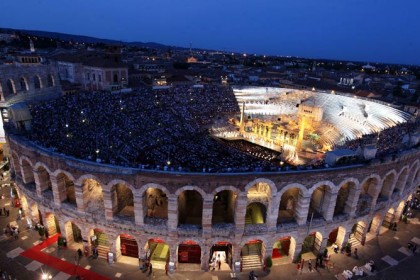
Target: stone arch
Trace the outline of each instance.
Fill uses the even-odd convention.
[[[413,186],[413,184],[417,179],[418,181],[418,175],[416,180],[416,175],[419,169],[419,160],[418,160],[414,163],[413,163],[410,169],[409,174],[408,181],[407,183],[409,188],[417,187],[418,186]]]
[[[108,184],[108,188],[111,186],[110,190],[111,194],[112,213],[122,218],[134,219],[134,196],[133,187],[128,185],[125,181],[121,180],[113,180]]]
[[[22,76],[19,79],[20,90],[22,91],[26,91],[25,92],[29,90],[28,82],[27,81],[26,77]]]
[[[335,228],[329,232],[327,242],[327,247],[333,246],[333,244],[337,244],[340,248],[346,236],[346,228],[343,226],[337,226],[339,227]]]
[[[360,185],[360,192],[357,204],[356,213],[358,216],[362,216],[368,213],[374,205],[373,205],[376,201],[377,196],[379,195],[380,187],[380,183],[381,181],[379,176],[375,174],[366,178]]]
[[[48,74],[47,77],[47,87],[51,87],[55,86],[55,80],[53,75],[52,74]]]
[[[50,212],[46,212],[48,213],[45,213],[45,222],[44,220],[45,231],[48,232],[49,236],[51,236],[57,233],[60,233],[61,231],[60,229],[58,220],[54,213]]]
[[[192,190],[196,191],[201,195],[203,199],[205,198],[207,194],[200,188],[196,186],[184,186],[180,188],[178,188],[178,189],[175,193],[176,196],[180,196],[178,195],[184,191],[188,190]]]
[[[403,192],[408,180],[409,171],[409,167],[408,166],[404,166],[398,175],[393,192],[394,193],[399,193],[401,194]]]
[[[62,231],[62,233],[66,239],[68,244],[77,243],[81,243],[83,239],[83,238],[80,225],[75,221],[72,219],[65,219],[63,225],[64,223],[64,234]]]
[[[229,224],[234,223],[235,209],[236,207],[238,194],[240,191],[234,187],[230,186],[223,186],[218,188],[213,192],[212,209],[212,224],[218,224],[222,223],[224,224],[228,223]]]
[[[35,75],[33,78],[34,86],[35,89],[41,89],[43,87],[42,82],[42,81],[39,75]]]
[[[12,80],[14,79],[8,79],[6,83],[6,84],[8,91],[9,94],[16,94],[17,92],[14,81]]]
[[[170,192],[167,188],[162,185],[153,183],[150,183],[143,185],[138,191],[137,193],[141,196],[144,196],[147,189],[151,188],[155,188],[159,189],[166,194],[167,197],[169,197],[171,193]]]
[[[134,195],[135,195],[137,190],[129,183],[124,180],[119,179],[115,179],[111,181],[108,184],[104,185],[103,189],[106,191],[111,191],[114,186],[118,184],[123,184],[130,189],[133,194]]]
[[[269,186],[269,194],[272,195],[272,194],[277,192],[277,188],[274,182],[268,179],[264,178],[258,178],[248,183],[245,187],[245,192],[248,192],[251,188],[260,183],[264,183]]]
[[[292,236],[283,236],[276,238],[275,241],[274,240],[273,245],[272,259],[282,258],[284,256],[291,258],[294,256],[296,248],[296,241],[294,237]]]
[[[279,192],[280,200],[278,212],[277,224],[286,224],[293,223],[297,222],[298,216],[297,218],[298,213],[297,210],[299,199],[306,194],[307,190],[303,185],[299,184],[290,184],[286,186]]]
[[[82,182],[83,204],[86,213],[92,214],[92,216],[100,218],[100,217],[104,216],[105,212],[104,200],[103,191],[101,183],[97,180],[90,177],[86,177]]]
[[[341,184],[337,187],[340,188],[338,190],[336,202],[334,210],[334,217],[338,215],[345,214],[349,214],[352,212],[352,208],[354,204],[356,199],[357,199],[356,194],[358,187],[359,183],[357,179],[353,178],[349,178],[340,183]]]
[[[329,206],[333,203],[333,198],[332,194],[336,188],[332,182],[328,181],[322,181],[317,183],[309,189],[309,193],[311,193],[311,196],[307,220],[309,220],[313,218],[316,219],[322,218],[326,220],[328,219],[329,211]]]
[[[102,185],[104,185],[98,177],[94,175],[90,174],[87,174],[83,175],[76,180],[75,183],[78,186],[83,186],[84,181],[87,179],[92,179],[100,183],[102,187]]]
[[[136,258],[136,259],[140,257],[139,250],[140,247],[138,242],[135,237],[129,234],[123,233],[122,233],[118,235],[117,236],[114,242],[115,242],[115,247],[117,255],[117,259],[122,255],[124,256]]]
[[[38,191],[39,189],[39,194],[43,194],[41,193],[47,194],[44,192],[48,192],[48,195],[52,196],[52,184],[50,176],[50,172],[47,166],[42,163],[38,162],[35,166],[34,168],[35,172],[35,179],[37,186]]]
[[[25,184],[31,183],[35,183],[33,170],[32,166],[32,163],[28,157],[24,156],[20,158],[20,163],[22,179]]]
[[[178,225],[184,224],[188,224],[201,226],[202,224],[203,202],[205,193],[200,189],[196,187],[187,187],[189,186],[181,188],[182,192],[177,191],[178,197]]]
[[[55,179],[56,177],[57,190],[59,194],[59,199],[61,203],[65,202],[75,206],[77,205],[76,196],[76,187],[74,183],[74,178],[72,177],[70,173],[63,171],[61,172],[56,172]]]
[[[322,241],[323,238],[322,233],[318,232],[313,232],[306,236],[302,244],[302,248],[301,252],[303,253],[312,252],[317,256],[321,249]]]
[[[157,222],[157,219],[161,219],[168,220],[168,214],[169,200],[170,194],[168,190],[164,186],[156,184],[151,183],[143,186],[140,190],[142,205],[143,209],[144,223],[149,224],[153,224]]]
[[[382,181],[382,186],[381,191],[379,195],[378,200],[382,198],[382,200],[386,200],[390,198],[391,195],[394,188],[395,183],[397,176],[397,174],[395,170],[391,170],[385,175]]]

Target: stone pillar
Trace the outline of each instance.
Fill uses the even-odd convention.
[[[144,219],[143,204],[144,200],[142,199],[143,197],[138,195],[134,195],[133,200],[134,198],[134,210],[135,224],[139,226],[143,226],[144,224]]]
[[[208,195],[203,198],[202,224],[203,232],[203,236],[204,240],[211,238],[212,230],[212,221],[213,201],[213,197],[210,195]],[[204,262],[208,265],[208,261]]]
[[[328,240],[328,235],[327,237],[323,237],[320,248],[320,252],[318,253],[323,253],[327,246]]]
[[[241,251],[242,247],[241,249],[239,242],[238,244],[232,244],[232,258],[233,262],[232,265],[233,265],[232,269],[234,269],[235,262],[237,262],[241,261],[241,256],[240,258]]]
[[[42,187],[42,183],[43,184],[40,172],[34,170],[34,179],[36,187],[36,193],[39,198],[42,198],[42,191],[46,190]],[[23,182],[26,183],[26,179],[22,177]],[[22,174],[24,174],[23,172]]]
[[[40,222],[39,212],[38,211],[38,207],[34,204],[32,204],[29,209],[30,209],[30,216],[34,223],[34,225]]]
[[[277,194],[277,193],[273,195],[272,194],[271,203],[268,205],[270,206],[267,212],[267,222],[266,220],[267,227],[269,232],[276,232],[277,230],[277,223],[279,204],[279,198]]]
[[[296,240],[295,244],[295,248],[293,252],[290,252],[290,257],[291,257],[293,262],[295,262],[297,260],[298,256],[301,252],[302,250],[303,240]]]
[[[348,197],[345,203],[345,206],[344,213],[349,214],[350,217],[355,217],[357,208],[358,201],[360,194],[361,190],[359,189],[358,191],[356,188],[352,187],[351,186]]]
[[[248,199],[246,193],[242,192],[240,193],[239,193],[236,199],[235,216],[234,215],[235,227],[235,237],[242,237],[244,230],[245,224],[245,220],[246,208],[248,203]]]
[[[375,219],[375,217],[372,221],[371,227],[370,229],[370,233],[375,235],[376,236],[380,235],[379,234],[383,219],[384,218]]]
[[[323,216],[326,221],[332,221],[333,219],[335,207],[336,206],[337,196],[338,193],[334,193],[328,189],[325,191],[324,198],[324,199],[322,207]]]
[[[176,269],[177,265],[177,260],[178,262],[177,253],[177,249],[178,245],[177,244],[168,245],[170,246],[170,259],[169,261],[174,263]]]
[[[65,179],[62,176],[62,180],[56,178],[58,177],[54,175],[51,175],[50,178],[52,187],[54,203],[56,207],[60,207],[62,201],[66,200],[67,196],[65,186],[60,188],[60,186],[63,186],[61,181]]]
[[[168,228],[169,232],[177,232],[178,222],[178,200],[176,195],[172,195],[171,193],[168,198]]]
[[[305,196],[303,196],[299,191],[299,196],[295,212],[295,218],[298,225],[305,225],[307,221],[309,209],[310,201],[311,197]]]
[[[22,181],[26,184],[34,182],[34,172],[29,164],[25,164],[20,166],[21,170],[22,177]]]
[[[87,247],[87,249],[90,256],[92,249],[91,235],[93,235],[93,230],[91,231],[88,227],[84,227],[80,229],[81,231],[82,238],[83,240],[87,240],[89,242],[83,242],[83,247]],[[81,248],[83,252],[84,249],[85,248]]]
[[[112,221],[114,213],[113,214],[112,196],[111,192],[106,191],[102,190],[103,198],[104,202],[105,214],[105,219],[108,221]]]
[[[205,271],[208,271],[209,269],[209,257],[208,246],[203,245],[206,247],[202,248],[201,249],[201,269]]]
[[[85,210],[84,197],[85,196],[87,191],[86,188],[83,187],[83,185],[76,185],[75,183],[75,194],[77,207],[77,211],[80,213],[84,214]]]

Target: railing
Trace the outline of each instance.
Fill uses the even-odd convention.
[[[144,217],[144,231],[147,233],[156,234],[167,235],[168,231],[168,219],[159,218],[151,217]]]
[[[283,222],[277,224],[277,232],[290,231],[298,228],[299,226],[296,221],[292,220],[287,221]]]

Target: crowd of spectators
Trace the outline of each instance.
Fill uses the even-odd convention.
[[[266,168],[272,166],[270,160],[255,157],[223,144],[209,136],[208,127],[216,119],[232,113],[238,114],[239,109],[233,93],[228,87],[210,86],[199,88],[188,86],[175,86],[167,89],[155,90],[148,88],[138,89],[129,93],[112,93],[106,92],[80,93],[63,97],[46,103],[35,105],[30,108],[33,119],[32,131],[29,137],[36,143],[57,152],[83,159],[112,164],[134,167],[180,171],[219,172],[244,171],[253,171],[257,168]]]

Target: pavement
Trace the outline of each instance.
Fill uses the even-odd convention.
[[[356,276],[352,279],[419,279],[420,271],[420,211],[415,211],[413,218],[409,219],[409,223],[398,222],[398,231],[382,231],[378,237],[366,242],[365,246],[358,245],[359,259],[340,253],[336,254],[332,252],[331,261],[334,265],[329,269],[323,268],[309,272],[307,262],[302,270],[297,270],[296,264],[286,264],[276,265],[265,271],[261,270],[254,270],[259,279],[336,279],[336,275],[342,273],[344,269],[352,270],[354,266],[361,266],[373,259],[377,269],[373,276]],[[40,242],[40,237],[36,231],[26,228],[26,220],[17,220],[18,208],[11,207],[10,187],[0,187],[0,195],[4,194],[6,198],[0,200],[0,208],[5,207],[10,210],[10,217],[0,216],[0,229],[6,228],[7,223],[16,222],[21,230],[17,241],[12,237],[0,234],[0,268],[12,277],[6,279],[20,279],[18,280],[42,279],[42,273],[49,273],[52,279],[56,280],[77,279],[77,267],[72,275],[57,270],[52,267],[27,258],[19,254],[24,251],[31,248]],[[232,278],[229,271],[194,271],[188,272],[180,271],[165,276],[165,271],[155,270],[152,274],[144,273],[139,270],[137,260],[126,263],[120,263],[108,264],[104,259],[95,259],[83,257],[80,262],[79,266],[97,273],[111,279],[151,279],[202,280],[227,280]],[[49,245],[43,252],[59,258],[64,261],[74,264],[77,249],[81,248],[81,244],[75,244],[65,249],[58,249],[57,244]],[[409,241],[419,244],[419,248],[414,254],[406,248]],[[249,271],[244,271],[236,274],[236,279],[247,280]]]

